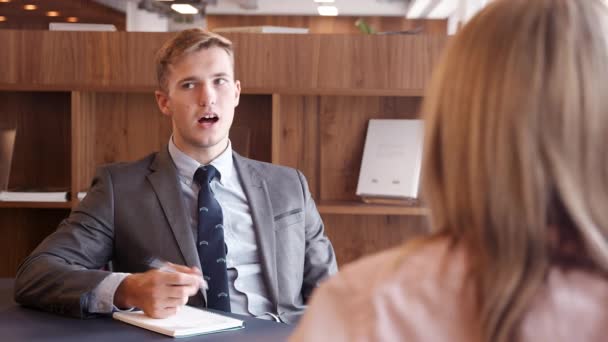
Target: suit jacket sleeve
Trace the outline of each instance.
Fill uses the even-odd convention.
[[[111,258],[113,247],[113,190],[111,176],[107,169],[100,168],[97,172],[87,195],[77,208],[73,210],[69,217],[60,224],[56,232],[47,237],[24,261],[18,269],[15,284],[15,301],[24,305],[38,308],[47,311],[79,317],[87,317],[87,301],[90,293],[110,272],[101,270]]]
[[[305,238],[306,242],[305,249],[305,258],[304,273],[302,289],[302,295],[306,303],[310,297],[314,289],[318,286],[321,281],[337,272],[337,263],[332,245],[328,238],[324,232],[324,224],[313,200],[310,193],[306,179],[302,173],[298,170],[298,174],[302,186],[302,190],[304,194],[305,214]]]

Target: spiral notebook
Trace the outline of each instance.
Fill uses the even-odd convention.
[[[232,318],[227,316],[212,312],[195,308],[190,306],[184,306],[178,310],[177,314],[167,318],[160,319],[152,318],[146,315],[141,311],[117,312],[113,313],[112,317],[117,320],[175,338],[214,333],[244,328],[244,321]]]

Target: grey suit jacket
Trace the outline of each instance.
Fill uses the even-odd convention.
[[[188,222],[176,169],[167,148],[136,162],[114,164],[99,168],[86,197],[59,226],[58,230],[45,239],[19,267],[15,285],[15,300],[19,303],[49,311],[87,318],[87,303],[90,293],[110,272],[103,269],[111,260],[114,272],[142,272],[147,270],[146,259],[156,256],[175,263],[201,267],[195,244],[195,236]],[[337,271],[336,261],[332,245],[324,233],[323,223],[311,196],[304,176],[298,170],[243,158],[234,152],[233,158],[251,209],[265,283],[272,303],[281,319],[287,322],[295,322],[300,317],[313,290],[321,280]],[[204,296],[200,293],[190,298],[189,305],[204,306]]]

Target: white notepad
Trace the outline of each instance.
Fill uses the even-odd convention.
[[[184,306],[178,310],[177,314],[168,318],[160,319],[152,318],[146,315],[142,311],[120,312],[116,312],[111,316],[115,319],[162,334],[174,337],[186,337],[196,335],[205,334],[237,329],[245,327],[243,321],[212,312],[199,309],[189,306]]]

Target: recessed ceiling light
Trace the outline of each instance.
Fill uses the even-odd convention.
[[[181,14],[196,14],[198,13],[198,9],[197,9],[191,5],[187,4],[174,4],[170,6],[173,10]]]
[[[75,23],[79,21],[80,20],[76,17],[70,17],[66,18],[66,21],[71,23]]]
[[[8,21],[6,20],[8,19],[4,16],[0,16],[0,22]]]
[[[336,16],[338,15],[338,11],[337,7],[333,6],[327,6],[323,5],[317,7],[319,15],[324,16]]]
[[[7,3],[11,1],[12,0],[0,0],[0,3]]]
[[[36,5],[32,4],[27,4],[23,6],[24,10],[32,11],[37,9],[38,7]]]
[[[319,3],[332,3],[335,1],[333,0],[314,0],[314,2]]]
[[[57,11],[48,11],[47,13],[46,11],[46,16],[51,17],[57,17],[61,14]]]

